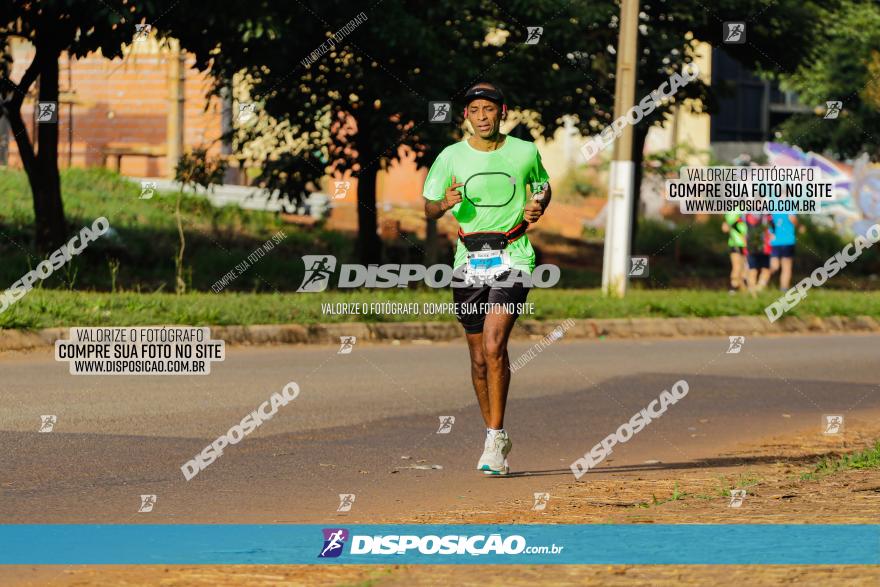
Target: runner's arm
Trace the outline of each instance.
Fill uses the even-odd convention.
[[[552,192],[550,182],[546,182],[546,187],[543,198],[539,201],[542,205],[543,210],[546,210],[552,198]]]
[[[427,219],[438,219],[444,215],[446,211],[453,207],[457,204],[462,201],[462,197],[459,188],[465,184],[457,183],[454,174],[452,177],[452,184],[446,190],[444,199],[438,200],[426,200],[425,205],[425,214]]]
[[[426,219],[438,219],[444,215],[447,210],[446,201],[444,198],[444,200],[434,201],[427,200],[424,207]]]
[[[542,197],[538,199],[533,196],[531,200],[526,204],[524,211],[524,219],[529,222],[532,223],[536,222],[543,214],[550,202],[552,196],[549,182],[546,182]]]

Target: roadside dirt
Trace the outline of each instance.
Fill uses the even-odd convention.
[[[759,523],[763,524],[778,523],[880,523],[880,469],[842,471],[817,480],[801,480],[801,474],[811,471],[821,457],[833,457],[871,447],[880,437],[880,414],[877,418],[847,419],[845,434],[823,436],[814,428],[793,436],[769,438],[760,443],[746,444],[734,452],[720,455],[701,464],[684,466],[672,471],[661,462],[637,467],[599,467],[596,472],[614,472],[614,476],[591,477],[588,473],[582,480],[557,486],[544,511],[532,511],[532,505],[522,502],[491,512],[437,512],[398,521],[416,523],[533,523],[581,524],[588,523]],[[747,494],[740,508],[730,508],[730,496],[724,494],[731,489],[745,489]]]
[[[584,477],[584,482],[569,482],[555,486],[545,511],[532,511],[533,504],[515,502],[493,511],[456,510],[409,516],[395,516],[383,521],[390,523],[750,523],[880,523],[880,469],[845,470],[815,479],[802,479],[822,457],[832,457],[870,447],[880,436],[880,418],[847,419],[845,433],[834,437],[818,434],[815,428],[790,436],[766,439],[701,463],[671,470],[659,463],[629,469],[615,469],[612,462],[603,473],[615,472],[611,477]],[[863,566],[685,566],[681,565],[509,566],[388,566],[247,566],[7,567],[0,572],[0,585],[161,585],[166,586],[251,585],[360,585],[367,586],[454,585],[737,585],[823,585],[833,583],[848,585],[880,585],[880,568]],[[732,509],[726,492],[736,487],[748,491],[741,507]]]

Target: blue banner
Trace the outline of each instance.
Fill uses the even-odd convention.
[[[135,524],[124,525],[0,525],[0,564],[471,564],[880,564],[880,525],[422,525],[166,525]]]

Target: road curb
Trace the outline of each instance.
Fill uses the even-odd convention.
[[[786,317],[772,324],[760,316],[705,318],[665,318],[522,320],[518,322],[512,333],[513,339],[536,339],[545,336],[558,327],[563,326],[567,338],[587,339],[608,338],[623,339],[676,337],[824,333],[859,333],[880,332],[880,321],[870,316],[810,318]],[[338,343],[341,336],[355,336],[360,341],[383,342],[406,341],[441,341],[461,339],[462,329],[456,322],[441,322],[346,323],[301,325],[294,324],[276,325],[229,326],[211,326],[211,337],[231,344],[254,345],[291,344],[327,344]],[[56,340],[69,339],[69,328],[56,328],[36,330],[0,329],[0,351],[27,350],[53,346]]]

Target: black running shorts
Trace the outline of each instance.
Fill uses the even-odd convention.
[[[453,287],[453,300],[456,305],[456,316],[468,334],[482,333],[486,316],[495,304],[501,304],[506,305],[498,310],[511,313],[518,317],[517,304],[522,304],[526,301],[530,288],[523,285],[515,277],[521,277],[521,272],[514,268],[513,272],[520,275],[513,277],[507,274],[501,276],[495,281],[503,281],[508,278],[512,283],[508,286],[492,286],[487,284],[476,287]]]

